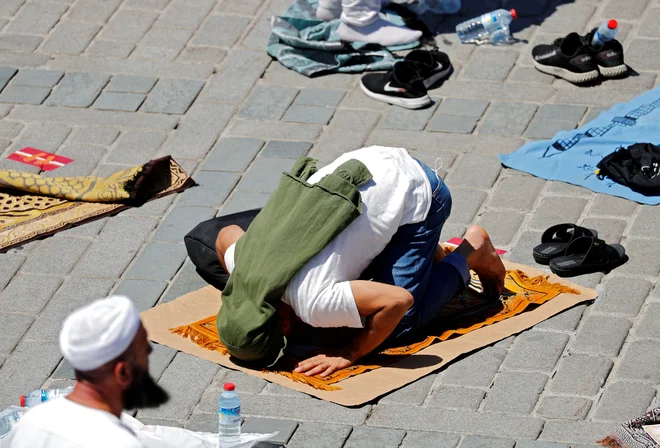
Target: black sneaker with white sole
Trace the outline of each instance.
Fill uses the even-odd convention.
[[[580,37],[576,32],[568,34],[565,38],[555,40],[552,45],[538,45],[532,49],[532,54],[535,68],[544,73],[559,77],[576,84],[588,82],[598,79],[599,73],[595,60],[589,52],[588,46],[584,44]]]
[[[448,76],[452,70],[452,66],[448,55],[442,52],[437,51],[413,50],[405,57],[404,61],[411,63],[424,80],[424,84],[427,89]]]
[[[590,45],[597,28],[595,28],[583,38],[583,42],[588,48],[590,54],[595,60],[599,71],[602,76],[608,78],[618,77],[628,72],[628,68],[624,62],[623,49],[619,41],[615,39],[606,43],[598,50],[594,48]]]
[[[422,77],[411,63],[403,61],[396,63],[392,69],[386,73],[378,73],[368,74],[362,77],[361,82],[361,87],[366,95],[375,100],[384,102],[396,105],[410,109],[416,109],[424,107],[432,103],[432,101],[428,95]]]

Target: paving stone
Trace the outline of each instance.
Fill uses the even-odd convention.
[[[117,9],[121,3],[121,0],[105,0],[101,2],[93,0],[78,0],[73,8],[70,9],[67,18],[73,20],[96,23],[101,25],[105,24],[112,15]]]
[[[179,272],[177,276],[172,282],[170,287],[162,298],[160,303],[168,302],[188,293],[204,287],[209,284],[199,276],[193,263],[189,261],[187,261]]]
[[[568,341],[568,335],[564,334],[535,331],[528,331],[517,336],[511,349],[504,362],[503,367],[509,370],[514,370],[537,371],[550,373],[554,368]]]
[[[547,85],[552,84],[555,78],[552,76],[543,73],[539,71],[532,67],[521,67],[519,66],[514,68],[509,77],[509,81],[525,83],[543,84]]]
[[[656,339],[660,338],[660,335],[657,330],[660,326],[660,304],[656,303],[651,303],[645,312],[641,321],[635,330],[635,335],[637,338],[652,339]]]
[[[547,421],[539,438],[541,440],[548,440],[560,442],[566,442],[578,448],[577,443],[584,443],[591,444],[609,434],[612,434],[620,422],[616,424],[610,423],[598,423],[587,421],[577,421],[573,422],[560,420],[554,421]]]
[[[584,396],[595,396],[599,391],[608,376],[613,364],[611,360],[606,358],[601,357],[572,354],[561,360],[555,375],[549,383],[547,390],[554,392],[565,394]]]
[[[89,107],[100,93],[102,89],[109,80],[109,76],[100,74],[88,73],[67,73],[51,95],[46,104],[52,106],[83,107]]]
[[[10,357],[5,361],[0,370],[0,383],[4,385],[0,393],[0,406],[4,409],[11,405],[16,405],[18,397],[28,391],[39,389],[58,365],[61,357],[58,344],[41,341],[24,341],[19,344]]]
[[[65,20],[60,22],[41,47],[39,52],[50,54],[65,54],[78,55],[85,51],[85,50],[102,27],[98,25],[90,23],[71,20]]]
[[[542,120],[558,121],[575,123],[577,126],[587,109],[586,107],[582,106],[555,104],[545,104],[538,108],[535,118]]]
[[[380,117],[378,113],[368,111],[337,110],[331,124],[326,128],[319,141],[310,152],[310,156],[317,158],[324,164],[333,160],[343,153],[357,149],[363,146],[370,132],[375,126]],[[310,141],[314,139],[305,138],[301,136],[294,140]]]
[[[495,103],[490,108],[479,129],[479,134],[522,135],[529,122],[533,118],[537,106],[523,103]]]
[[[485,189],[491,188],[499,175],[501,170],[501,166],[495,156],[489,156],[473,154],[464,154],[457,163],[453,163],[450,175],[445,179],[450,187],[458,186]]]
[[[51,376],[51,379],[66,379],[75,380],[75,372],[73,367],[67,360],[63,359],[57,368]]]
[[[214,210],[209,207],[179,206],[175,206],[171,211],[159,228],[153,238],[153,240],[179,242],[183,241],[183,237],[199,223],[214,216]]]
[[[648,382],[652,382],[656,385],[660,380],[660,373],[657,368],[658,362],[660,362],[660,347],[655,341],[634,341],[626,349],[614,377],[618,379],[627,379]]]
[[[624,318],[592,315],[588,317],[579,331],[575,339],[571,345],[571,352],[616,357],[618,354],[628,334],[628,332],[632,324],[629,320]]]
[[[60,18],[68,8],[66,5],[55,3],[43,3],[27,2],[19,11],[15,18],[6,29],[7,32],[25,33],[28,29],[31,34],[48,34],[56,23],[60,20]]]
[[[229,201],[225,203],[219,215],[222,216],[240,212],[241,211],[249,210],[257,208],[262,208],[266,203],[270,195],[269,193],[247,192],[242,192],[238,191],[234,193]]]
[[[439,113],[436,113],[430,122],[427,127],[427,131],[444,132],[466,134],[470,134],[475,128],[478,119],[474,117],[455,115],[447,115]]]
[[[527,211],[531,210],[540,192],[545,184],[545,180],[534,177],[516,177],[505,178],[500,182],[492,195],[488,207],[500,209],[511,209],[521,211]]]
[[[546,375],[537,373],[509,372],[504,371],[498,374],[495,378],[494,384],[488,392],[483,404],[482,410],[488,412],[500,412],[504,413],[529,414],[533,410],[548,379]]]
[[[655,238],[656,232],[654,231],[657,226],[657,221],[660,216],[655,209],[648,207],[642,207],[639,214],[635,219],[629,233],[630,236],[634,238]]]
[[[444,431],[462,433],[468,433],[478,428],[481,435],[498,437],[519,438],[535,438],[540,432],[543,425],[541,420],[522,416],[514,419],[504,415],[479,413],[474,411],[436,409],[433,413],[429,413],[427,408],[410,406],[404,407],[393,405],[377,405],[369,418],[368,425],[404,429],[433,431],[441,428]]]
[[[186,119],[164,145],[158,155],[162,156],[170,154],[176,158],[203,158],[214,144],[225,126],[229,121],[234,111],[233,106],[219,104],[195,103],[186,114]]]
[[[400,445],[405,435],[405,431],[399,430],[375,428],[363,427],[355,427],[351,433],[344,447],[349,448],[364,448],[376,446],[387,448],[387,447],[398,448]]]
[[[114,14],[108,23],[99,34],[99,39],[108,40],[137,44],[151,27],[154,22],[158,18],[158,14],[154,12],[131,10],[121,10]]]
[[[146,245],[144,249],[126,275],[126,278],[133,279],[152,279],[169,281],[175,275],[183,263],[186,257],[186,250],[184,245],[180,244],[170,244],[154,242]]]
[[[240,138],[233,138],[220,138],[211,151],[209,156],[203,164],[201,169],[209,171],[229,171],[242,172],[246,170],[256,155],[262,148],[264,141],[256,139]]]
[[[64,73],[60,71],[37,69],[21,69],[12,80],[12,85],[16,85],[36,87],[45,87],[52,88],[57,84],[64,75]]]
[[[117,215],[105,225],[98,238],[80,259],[73,271],[74,275],[82,277],[117,278],[122,274],[137,252],[157,224],[157,220],[152,218],[123,217]]]
[[[208,14],[210,9],[208,6],[197,3],[195,6],[203,6],[201,7],[191,7],[191,5],[171,5],[163,13],[153,27],[160,27],[168,29],[177,28],[192,30],[197,30],[200,25]]]
[[[25,333],[32,323],[34,321],[32,316],[4,313],[0,312],[0,325],[3,329],[3,337],[0,341],[0,353],[9,355],[18,344]]]
[[[0,49],[15,52],[28,53],[33,52],[40,45],[43,40],[42,38],[35,36],[31,36],[16,34],[7,34],[0,36]]]
[[[192,30],[153,27],[142,40],[131,57],[139,59],[173,60],[182,51],[193,34]]]
[[[507,439],[501,438],[488,437],[476,435],[466,435],[460,443],[459,448],[513,448],[516,441]]]
[[[237,371],[229,370],[231,369],[222,368],[216,375],[211,385],[208,389],[219,391],[223,390],[224,384],[228,382],[234,383],[239,393],[258,394],[262,392],[267,385],[268,382],[260,378]],[[214,412],[217,412],[217,400],[219,396],[216,393],[215,397]],[[207,412],[207,410],[203,408],[202,412]]]
[[[109,58],[120,59],[122,60],[127,58],[135,48],[135,45],[129,43],[110,41],[106,41],[95,39],[86,50],[85,54],[91,56],[104,57]]]
[[[616,2],[610,0],[604,10],[602,14],[615,16],[624,19],[639,19],[649,3],[649,0],[627,0]]]
[[[396,403],[418,405],[422,405],[429,392],[434,382],[435,376],[429,375],[403,387],[387,395],[380,400],[379,403]]]
[[[19,134],[24,127],[21,123],[13,123],[4,121],[0,121],[0,137],[4,138],[11,139]]]
[[[0,16],[11,17],[18,11],[20,7],[24,4],[25,0],[5,0],[0,7]]]
[[[139,93],[146,94],[151,90],[158,80],[158,79],[154,77],[123,75],[115,75],[106,87],[105,90],[109,92],[134,93]]]
[[[142,417],[175,420],[184,420],[188,418],[200,397],[220,368],[217,364],[180,352],[174,358],[162,375],[158,383],[170,393],[170,401],[166,404],[157,408],[140,410],[136,416],[140,421]]]
[[[312,143],[301,142],[273,141],[269,141],[266,145],[261,155],[264,157],[272,157],[283,158],[298,159],[298,158],[306,155],[312,147]]]
[[[41,173],[44,177],[78,176],[87,176],[92,174],[97,166],[106,154],[106,149],[101,147],[87,146],[69,146],[67,145],[60,148],[56,153],[72,159],[75,161],[53,171]]]
[[[424,129],[435,110],[435,105],[421,110],[413,110],[397,107],[393,108],[378,125],[379,127],[389,129],[402,129],[420,131]]]
[[[236,16],[210,16],[200,28],[191,42],[193,45],[210,46],[231,47],[239,38],[250,21],[250,19]]]
[[[288,110],[282,119],[286,121],[305,123],[314,123],[324,125],[328,124],[334,114],[335,110],[330,108],[323,107],[300,106],[293,104]]]
[[[19,71],[14,68],[4,67],[0,67],[0,89],[2,89],[6,86],[9,81],[17,72]]]
[[[274,86],[260,85],[255,88],[245,102],[238,115],[242,118],[260,120],[277,120],[281,118],[298,93],[297,89],[286,88]]]
[[[592,4],[577,3],[573,4],[560,4],[556,6],[556,11],[543,22],[543,31],[549,33],[562,33],[568,29],[583,30],[587,22],[594,12],[595,7]]]
[[[167,282],[159,280],[151,280],[125,279],[119,283],[113,293],[117,295],[124,295],[130,298],[140,312],[148,309],[154,306],[163,292],[164,292],[167,286]]]
[[[48,302],[26,334],[23,339],[28,341],[35,340],[40,341],[57,342],[64,319],[76,309],[108,295],[114,284],[113,280],[82,278],[68,278]]]
[[[255,82],[262,76],[266,68],[272,59],[261,51],[234,51],[223,63],[222,67],[218,73],[212,78],[206,90],[202,93],[201,98],[206,101],[229,103],[239,103],[247,96]]]
[[[236,187],[237,191],[272,193],[278,185],[282,177],[282,173],[290,171],[293,167],[295,160],[289,159],[263,158],[259,157],[255,161]]]
[[[377,111],[387,111],[392,109],[392,106],[386,103],[374,100],[366,96],[359,86],[352,89],[344,98],[340,106],[341,109],[353,109]]]
[[[546,395],[541,400],[536,413],[540,417],[551,419],[560,419],[583,420],[587,415],[592,404],[591,400],[584,398],[561,396],[556,396]]]
[[[225,200],[229,195],[240,179],[240,175],[236,173],[227,173],[212,171],[200,171],[195,176],[195,180],[197,185],[181,193],[179,203],[183,205],[192,205],[216,207],[220,207]]]
[[[172,114],[184,114],[188,109],[197,96],[204,84],[202,81],[172,79],[160,79],[152,91],[148,96],[141,109],[142,111],[146,112]]]
[[[351,431],[351,427],[347,426],[323,423],[301,423],[290,440],[287,447],[292,448],[342,448]]]
[[[490,387],[502,361],[504,361],[507,351],[493,347],[489,347],[480,350],[449,365],[445,371],[441,374],[440,380],[441,384],[481,388],[486,389]]]
[[[216,65],[221,63],[227,55],[227,51],[223,49],[215,47],[198,47],[188,46],[180,53],[177,59],[183,62],[191,62],[195,63],[204,62],[208,62]]]
[[[44,276],[36,275],[32,274],[28,275],[14,275],[20,265],[13,264],[15,269],[11,276],[7,278],[7,285],[0,293],[0,306],[3,311],[12,312],[35,314],[39,313],[53,295],[58,289],[62,283],[62,279],[58,277]],[[12,267],[12,259],[25,258],[8,254],[3,254],[1,259],[9,264],[3,266],[2,271],[6,271]]]
[[[587,200],[567,197],[545,197],[542,201],[536,211],[530,223],[530,229],[537,230],[544,230],[555,224],[570,222],[577,222],[587,204]]]
[[[468,67],[464,70],[463,77],[476,80],[503,81],[507,76],[516,62],[519,54],[515,51],[494,49],[477,48]]]
[[[477,223],[487,229],[493,243],[499,246],[509,246],[523,221],[524,215],[508,211],[490,211],[482,214],[478,218]]]
[[[548,181],[548,185],[547,192],[550,195],[564,196],[581,197],[588,199],[592,197],[594,193],[590,190],[586,188],[579,186],[570,184],[565,182],[557,181]]]
[[[528,126],[524,136],[528,138],[541,139],[552,139],[559,131],[572,130],[577,126],[571,122],[542,119],[534,118]]]
[[[525,441],[518,441],[516,444],[516,448],[571,448],[569,445],[556,443],[552,442],[532,441],[527,440]]]
[[[660,8],[653,8],[644,14],[645,19],[644,20],[637,29],[637,35],[644,37],[652,37],[656,38],[660,37],[660,33],[654,24],[660,19]]]
[[[247,433],[272,433],[277,432],[278,434],[262,444],[268,446],[279,446],[286,445],[298,427],[298,422],[288,420],[260,418],[251,417],[253,418],[248,418],[242,426],[241,431]]]
[[[157,380],[160,378],[167,367],[171,362],[177,353],[177,351],[165,346],[152,342],[151,345],[153,350],[149,357],[149,371],[152,377]]]
[[[5,88],[0,95],[0,102],[7,103],[14,103],[38,105],[43,103],[50,93],[50,88],[34,87],[16,85],[12,84]]]
[[[446,386],[441,386],[433,390],[425,405],[431,407],[439,407],[453,409],[460,409],[477,410],[485,394],[483,390],[464,387]]]
[[[570,332],[574,331],[577,327],[584,312],[586,305],[578,305],[560,313],[538,324],[534,328],[536,329],[553,330],[557,331]]]
[[[313,88],[307,88],[301,90],[295,101],[296,105],[337,107],[344,97],[345,92],[340,90],[333,90]]]
[[[451,188],[452,202],[452,209],[450,217],[447,223],[452,224],[469,224],[473,222],[473,219],[480,207],[486,197],[486,193],[481,191],[461,188]]]
[[[89,246],[90,241],[78,238],[66,238],[58,236],[47,239],[40,244],[31,255],[22,268],[22,273],[27,273],[65,276],[70,273],[80,257]]]
[[[621,382],[609,383],[600,399],[593,417],[597,420],[620,422],[629,420],[631,415],[641,415],[645,413],[649,407],[655,395],[655,389],[649,385],[644,384]]]
[[[102,92],[94,104],[94,108],[105,110],[114,110],[131,112],[135,112],[145,100],[146,96],[147,95],[139,94],[108,92]]]
[[[163,132],[155,132],[137,130],[133,131],[127,131],[123,132],[119,140],[114,148],[105,160],[106,163],[119,163],[123,164],[136,165],[144,163],[152,159],[167,137],[167,134]]]
[[[418,448],[422,447],[437,448],[455,448],[459,442],[460,436],[453,434],[444,434],[435,432],[423,431],[408,431],[403,441],[402,448]]]
[[[652,276],[657,276],[660,271],[660,259],[654,255],[660,248],[660,242],[651,240],[642,240],[626,239],[623,243],[626,253],[629,257],[629,261],[625,264],[617,269],[617,273],[623,275]]]
[[[648,295],[652,286],[649,282],[642,280],[619,277],[615,277],[607,280],[603,286],[603,290],[596,300],[594,307],[594,311],[628,317],[634,317],[637,315]]]

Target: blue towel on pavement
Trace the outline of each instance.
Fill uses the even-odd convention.
[[[620,147],[627,147],[635,143],[645,143],[660,144],[660,87],[656,87],[627,103],[618,104],[609,110],[602,113],[594,120],[578,129],[558,132],[552,140],[529,142],[513,153],[499,156],[503,165],[550,180],[558,180],[585,187],[597,192],[604,193],[632,200],[643,204],[656,205],[660,203],[660,196],[645,196],[607,178],[600,180],[595,173],[598,162]]]
[[[388,71],[399,59],[390,52],[413,48],[419,45],[418,41],[407,45],[385,48],[379,45],[360,43],[349,43],[340,41],[337,31],[339,19],[327,22],[317,20],[315,14],[318,0],[296,0],[282,16],[272,18],[270,35],[266,47],[266,52],[286,67],[307,76],[312,76],[330,73],[359,73],[365,71]],[[384,11],[388,21],[403,26],[403,18],[390,11]]]

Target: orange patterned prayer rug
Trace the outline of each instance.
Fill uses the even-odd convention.
[[[341,389],[336,384],[351,377],[389,365],[426,348],[437,342],[459,337],[473,331],[513,317],[547,302],[564,293],[580,295],[580,290],[558,283],[549,282],[547,275],[530,277],[520,270],[507,270],[505,281],[505,291],[498,300],[487,301],[481,293],[478,280],[474,274],[470,287],[450,302],[438,319],[434,330],[425,338],[402,347],[390,348],[364,358],[359,364],[339,371],[325,378],[317,376],[311,377],[293,372],[293,368],[274,372],[298,382],[306,384],[316,389],[328,391]],[[208,350],[216,351],[224,355],[229,353],[220,341],[216,325],[216,316],[214,315],[188,325],[170,328],[170,332],[181,336]],[[295,363],[291,360],[291,367]]]
[[[139,166],[119,171],[105,178],[89,176],[73,177],[45,177],[35,174],[10,170],[0,171],[0,253],[36,238],[52,234],[69,227],[110,215],[144,202],[183,190],[192,185],[193,181],[172,158],[168,156]]]

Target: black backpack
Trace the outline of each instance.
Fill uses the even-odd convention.
[[[601,160],[597,166],[599,170],[597,176],[601,180],[607,177],[614,181],[646,196],[660,196],[660,147],[647,143],[636,143],[627,148],[621,147]]]

